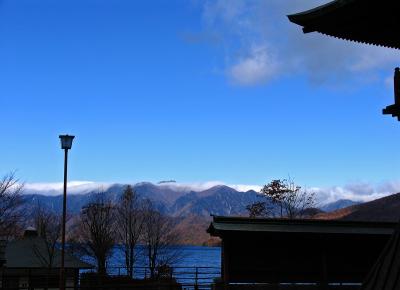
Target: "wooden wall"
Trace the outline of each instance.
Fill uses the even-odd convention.
[[[222,271],[224,281],[236,283],[240,282],[249,283],[257,282],[262,283],[361,283],[376,260],[389,239],[390,235],[322,234],[300,233],[238,233],[224,234],[223,239]]]

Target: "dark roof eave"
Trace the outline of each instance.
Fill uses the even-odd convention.
[[[359,222],[349,221],[327,220],[299,220],[277,219],[257,219],[237,217],[214,217],[213,221],[208,228],[207,232],[213,236],[221,236],[228,233],[270,232],[293,233],[307,233],[330,234],[368,234],[387,235],[392,233],[397,224],[398,223],[386,222]]]
[[[289,15],[287,15],[290,21],[301,26],[305,27],[313,21],[330,13],[347,5],[357,0],[336,0],[323,5],[322,5],[306,11]],[[313,31],[308,31],[311,32]]]
[[[399,47],[392,45],[383,44],[370,42],[366,41],[359,40],[346,38],[347,37],[341,37],[336,35],[330,34],[326,32],[320,31],[313,29],[311,30],[303,33],[317,32],[322,34],[326,36],[332,37],[343,40],[357,43],[362,44],[372,45],[375,46],[388,48],[393,49],[400,49]],[[303,28],[303,32],[304,30],[306,28]]]
[[[373,6],[374,2],[366,0],[337,0],[307,11],[287,16],[290,21],[301,26],[304,33],[318,32],[322,34],[349,41],[371,45],[395,49],[400,49],[400,38],[396,32],[400,29],[398,21],[393,21],[398,17],[391,11],[396,11],[400,4],[387,1],[386,6],[377,7],[377,12],[372,13]],[[370,31],[366,35],[365,31]]]
[[[213,216],[213,222],[219,222],[234,223],[238,222],[265,223],[270,224],[271,222],[278,223],[286,223],[288,222],[296,224],[303,224],[316,223],[323,224],[358,225],[362,225],[387,226],[396,225],[396,222],[376,221],[354,221],[342,220],[320,219],[299,219],[277,218],[254,218],[242,216]]]

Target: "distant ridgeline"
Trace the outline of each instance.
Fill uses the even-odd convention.
[[[241,192],[227,186],[220,185],[201,191],[194,191],[187,187],[176,186],[174,180],[162,181],[157,184],[145,182],[135,184],[133,188],[140,198],[147,198],[152,200],[159,211],[172,216],[181,216],[194,215],[208,217],[212,214],[217,215],[247,215],[246,206],[260,199],[258,193],[254,191]],[[48,195],[44,195],[40,192],[25,192],[24,198],[26,202],[27,207],[36,205],[39,202],[48,208],[58,212],[62,211],[62,196],[58,195],[52,196]],[[91,192],[70,194],[69,193],[67,206],[70,213],[78,214],[83,206],[90,202],[99,191],[97,190]],[[107,198],[116,202],[124,190],[126,185],[118,184],[114,184],[104,191]]]
[[[152,200],[156,208],[163,213],[176,218],[176,230],[182,233],[183,238],[181,243],[193,245],[211,244],[215,244],[215,241],[210,241],[210,238],[206,231],[211,220],[210,214],[221,216],[248,216],[246,206],[261,200],[266,201],[255,191],[251,190],[244,192],[238,191],[230,187],[223,185],[215,186],[205,190],[195,191],[188,187],[180,186],[172,181],[162,181],[161,183],[155,184],[146,182],[138,183],[132,186],[141,199],[147,198]],[[62,208],[62,195],[43,195],[47,192],[30,192],[26,190],[23,196],[25,200],[23,211],[29,216],[33,217],[33,212],[38,203],[47,208],[56,212],[61,212]],[[68,214],[73,217],[79,214],[82,207],[91,202],[99,190],[94,190],[89,192],[75,192],[68,195]],[[351,206],[351,209],[358,206],[352,200],[340,200],[333,203],[325,205],[320,208],[326,212],[328,211],[336,214],[324,213],[320,214],[322,218],[341,218],[344,216],[339,208]],[[122,184],[114,184],[103,191],[107,199],[117,202],[126,186]],[[277,206],[270,202],[271,207],[275,207],[278,212]],[[343,212],[347,212],[345,208]]]
[[[210,214],[222,216],[239,216],[248,215],[246,206],[260,200],[264,200],[256,191],[252,190],[244,192],[238,191],[230,187],[223,185],[218,185],[202,191],[195,191],[187,187],[177,186],[174,180],[161,181],[157,184],[147,182],[137,183],[133,187],[140,198],[149,198],[154,202],[158,210],[166,214],[176,217],[194,215],[208,218]],[[44,195],[44,192],[25,192],[24,198],[27,202],[26,203],[27,210],[34,207],[38,202],[44,206],[57,212],[61,212],[62,200],[62,195]],[[78,214],[83,206],[89,203],[99,191],[94,189],[94,191],[71,194],[68,195],[68,211],[72,214]],[[124,189],[126,185],[119,184],[115,184],[104,190],[105,195],[112,201],[117,201]],[[355,204],[356,202],[349,200],[340,200],[320,207],[324,211],[332,211]]]

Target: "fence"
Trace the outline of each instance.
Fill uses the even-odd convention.
[[[165,279],[163,280],[173,279],[183,287],[181,288],[187,290],[196,289],[200,290],[203,289],[210,289],[213,283],[220,278],[221,272],[219,267],[204,267],[182,266],[177,266],[164,269],[162,273],[159,269],[156,269],[158,278]],[[143,279],[145,280],[150,278],[151,272],[149,267],[135,267],[133,277],[135,279]],[[108,267],[107,272],[110,277],[117,277],[126,276],[127,272],[126,267]]]
[[[114,267],[108,268],[108,275],[100,277],[95,271],[84,271],[67,274],[66,290],[132,290],[136,289],[147,290],[226,290],[312,290],[359,290],[361,285],[357,284],[332,284],[324,286],[313,284],[278,284],[246,283],[223,284],[220,279],[220,268],[214,267],[185,267],[181,266],[162,270],[158,268],[155,273],[156,279],[150,279],[150,269],[147,267],[135,267],[133,278],[127,276],[126,268],[122,267]],[[26,269],[23,273],[11,272],[6,275],[0,275],[0,289],[9,290],[48,290],[58,289],[58,278],[57,271],[46,275],[42,272],[32,269]]]

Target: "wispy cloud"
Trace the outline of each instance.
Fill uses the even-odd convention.
[[[386,181],[378,183],[364,182],[355,182],[343,185],[337,185],[325,187],[308,187],[307,190],[316,193],[317,203],[322,205],[342,199],[349,199],[355,201],[360,201],[364,202],[369,201],[396,193],[400,191],[400,180]],[[261,185],[243,184],[231,184],[220,181],[209,181],[205,182],[181,183],[174,182],[159,184],[156,186],[164,187],[183,192],[188,191],[203,191],[218,185],[225,185],[241,192],[245,192],[252,190],[259,192],[262,187]],[[68,194],[83,194],[100,190],[106,190],[116,183],[108,182],[74,181],[68,182]],[[26,183],[24,186],[24,193],[29,194],[35,193],[45,195],[58,195],[62,194],[63,187],[63,183]]]
[[[373,200],[387,196],[393,194],[400,192],[400,181],[387,181],[376,184],[365,182],[356,182],[352,183],[342,186],[334,186],[322,188],[317,187],[309,189],[314,192],[315,192],[318,200],[318,203],[322,205],[342,199],[349,199],[354,201],[358,201],[365,202]]]
[[[181,183],[174,182],[157,184],[157,186],[172,189],[178,191],[195,191],[197,192],[209,189],[215,186],[224,185],[228,186],[238,191],[245,192],[251,190],[259,191],[261,187],[257,185],[230,184],[220,181],[207,181],[205,182]],[[100,190],[106,190],[116,183],[108,182],[77,181],[70,181],[67,185],[69,194],[83,194]],[[62,194],[63,190],[63,183],[24,183],[24,193],[27,194],[58,195]],[[136,183],[130,183],[133,185]]]
[[[273,78],[278,72],[279,66],[276,59],[270,53],[269,49],[265,46],[255,46],[250,49],[249,54],[238,59],[236,63],[232,64],[232,66],[227,68],[227,73],[231,80],[235,83],[242,85],[254,85],[263,83]]]
[[[233,185],[226,185],[233,188],[238,191],[242,192],[246,192],[252,190],[258,192],[261,190],[262,186],[258,185],[250,185],[240,184],[237,184]]]
[[[24,183],[24,193],[29,194],[56,195],[62,194],[63,190],[63,183]],[[82,194],[97,190],[107,190],[113,183],[105,183],[86,181],[72,181],[67,183],[68,193],[73,194]]]
[[[208,182],[203,182],[183,183],[172,182],[168,183],[158,184],[158,186],[163,187],[165,187],[179,191],[201,191],[206,190],[215,186],[221,185],[225,183],[218,181],[206,181]]]
[[[350,76],[365,79],[367,74],[372,74],[381,69],[390,69],[400,61],[400,54],[394,50],[355,43],[340,40],[315,33],[304,35],[299,27],[289,22],[286,15],[308,9],[329,2],[325,0],[251,0],[214,0],[202,2],[201,6],[204,26],[204,31],[198,33],[204,36],[208,34],[219,40],[211,44],[221,48],[223,52],[224,66],[223,70],[230,81],[239,85],[258,85],[269,81],[276,77],[296,73],[305,73],[312,82],[323,82],[341,79]]]
[[[249,191],[250,190],[254,190],[258,192],[261,188],[259,185],[252,185],[234,184],[230,184],[220,181],[208,181],[204,182],[182,183],[170,182],[172,183],[164,183],[159,185],[159,186],[164,187],[166,187],[182,191],[203,191],[211,188],[215,186],[218,186],[223,185],[228,186],[238,191],[245,192]]]
[[[400,192],[400,181],[385,181],[378,183],[364,182],[354,182],[343,185],[337,185],[325,187],[307,187],[306,190],[310,192],[315,192],[317,201],[317,204],[322,205],[342,199],[347,199],[364,202],[370,201]],[[165,184],[162,186],[166,186],[178,188],[186,190],[200,191],[205,190],[218,185],[225,185],[241,192],[245,192],[253,190],[259,193],[262,187],[261,185],[241,184],[231,184],[219,181],[209,181],[211,182],[189,183],[175,183]]]

